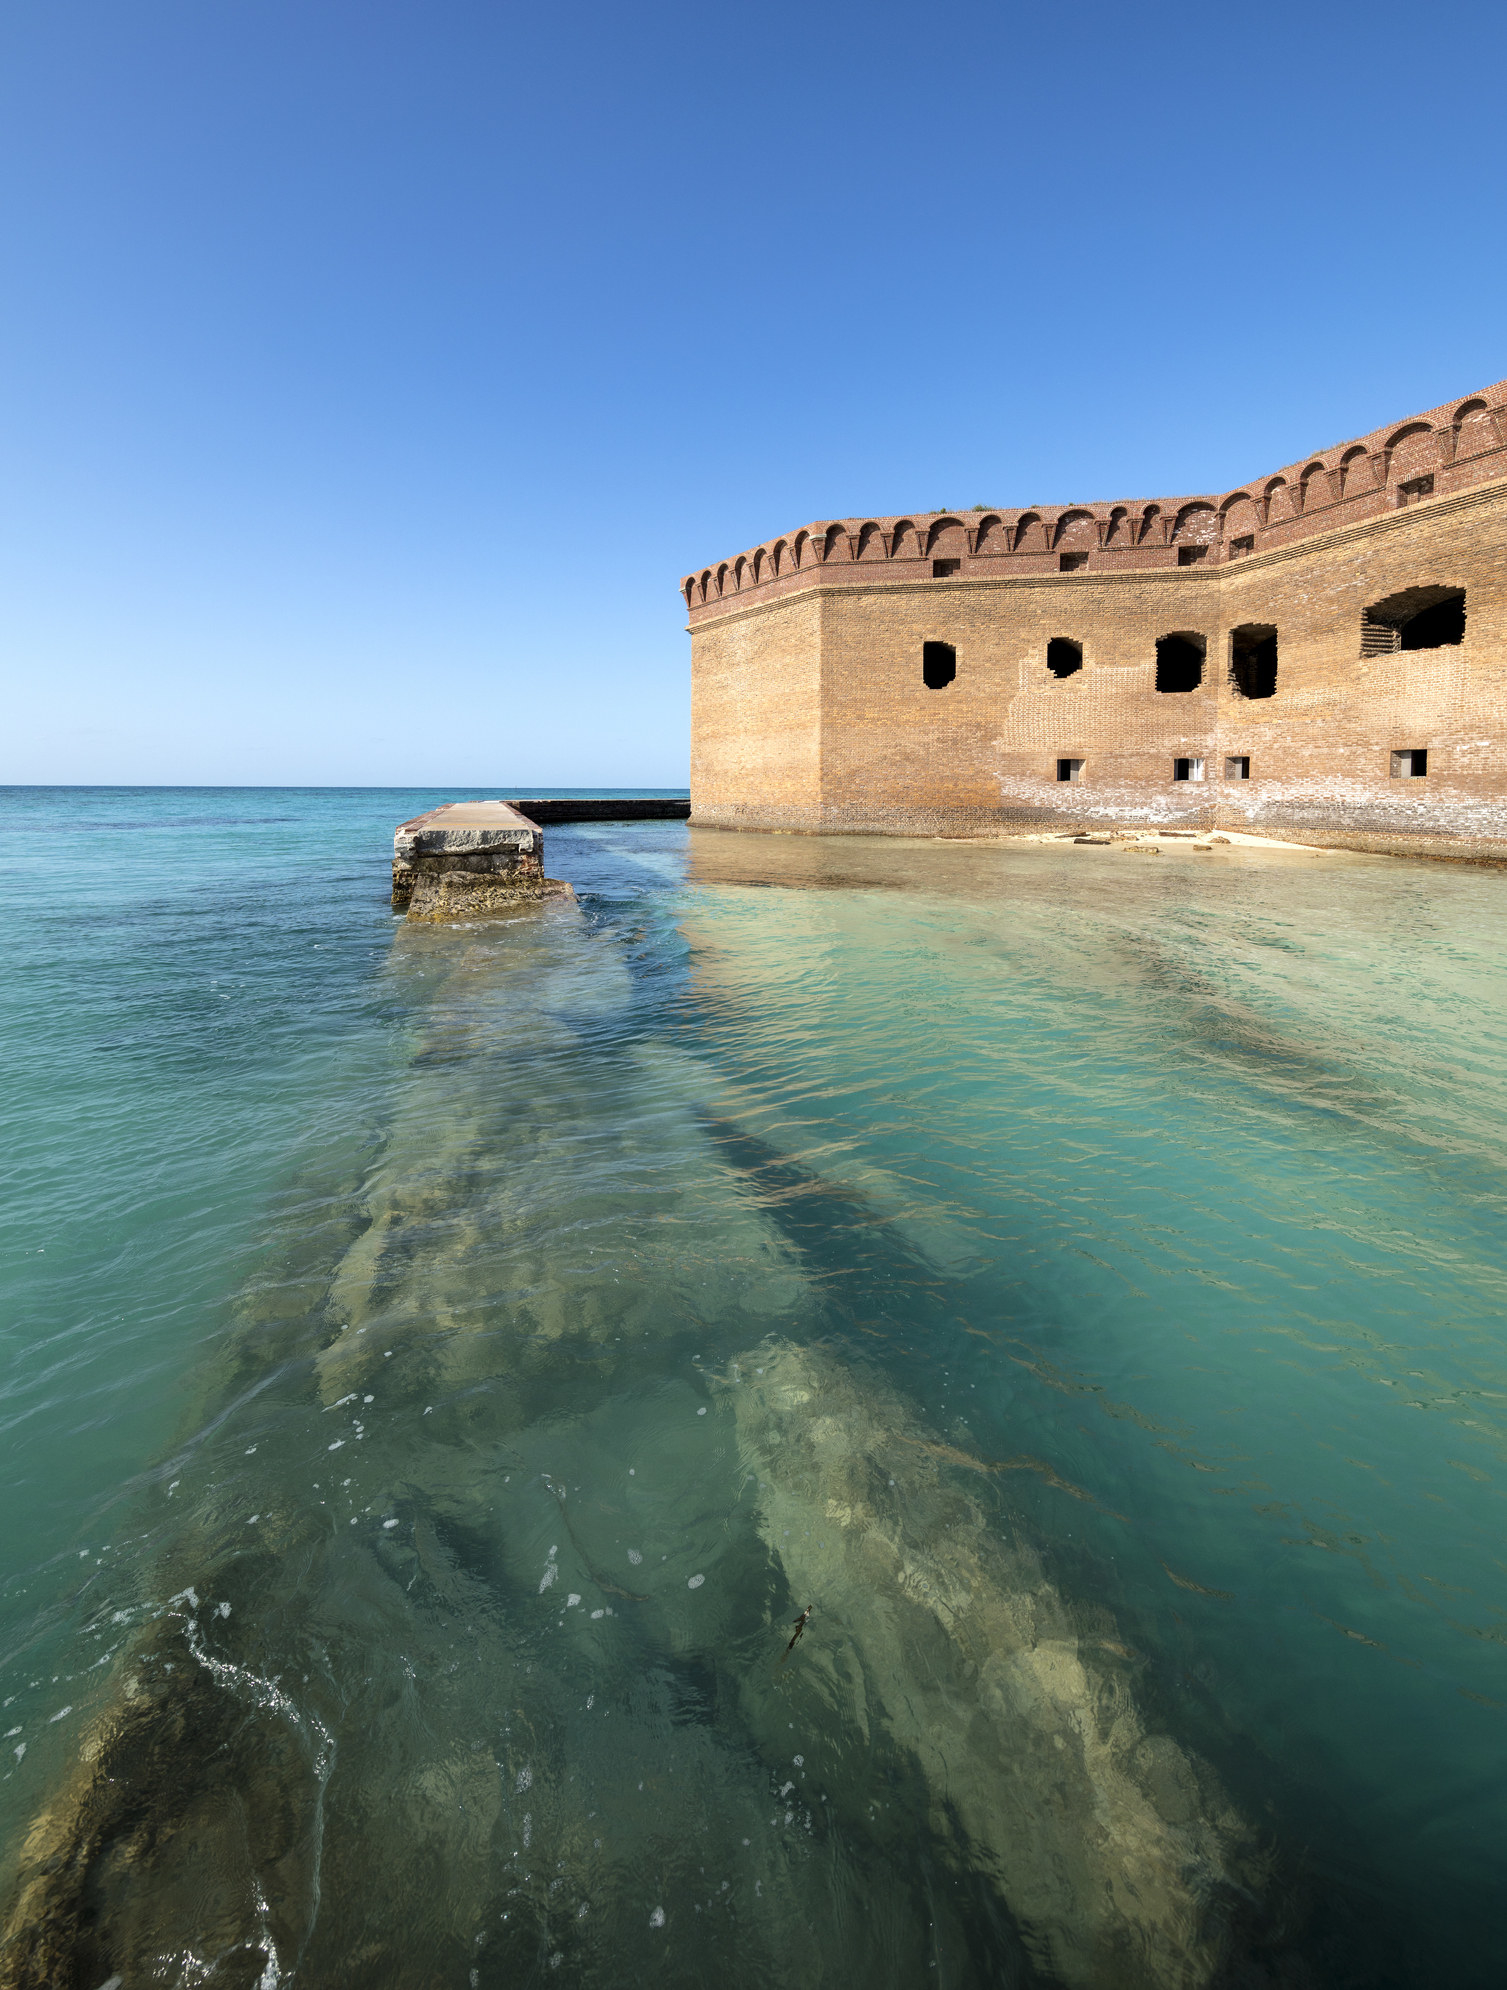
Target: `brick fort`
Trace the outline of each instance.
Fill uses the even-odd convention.
[[[1311,456],[1222,494],[819,522],[683,578],[692,644],[692,822],[740,829],[959,835],[1148,826],[1228,829],[1403,854],[1507,859],[1507,382]]]

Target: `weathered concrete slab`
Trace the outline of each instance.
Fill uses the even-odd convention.
[[[569,884],[544,877],[542,865],[543,831],[508,803],[494,798],[445,804],[398,826],[394,836],[392,899],[394,909],[406,910],[410,918],[443,920],[504,910],[522,901],[573,895]]]
[[[542,837],[538,825],[521,814],[513,804],[499,800],[476,800],[442,805],[398,826],[394,836],[394,859],[421,854],[435,854],[465,850],[512,848],[542,855]]]

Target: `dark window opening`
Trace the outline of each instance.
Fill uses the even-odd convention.
[[[1202,782],[1205,777],[1205,761],[1199,757],[1183,757],[1174,760],[1173,777],[1174,782]]]
[[[1391,772],[1393,777],[1426,777],[1428,756],[1426,748],[1413,750],[1393,751],[1391,755]]]
[[[1196,690],[1201,683],[1206,651],[1205,637],[1196,633],[1178,632],[1159,638],[1156,644],[1156,691],[1163,693],[1184,693]]]
[[[1274,696],[1277,684],[1278,662],[1277,630],[1273,625],[1241,625],[1231,632],[1230,672],[1232,685],[1246,699],[1262,699]]]
[[[1247,535],[1235,538],[1230,543],[1230,558],[1239,558],[1252,554],[1254,550],[1254,535]]]
[[[933,577],[939,578],[956,576],[959,572],[961,564],[960,559],[933,559],[932,568]]]
[[[1082,645],[1070,639],[1052,638],[1048,643],[1046,657],[1048,669],[1055,677],[1062,679],[1074,674],[1082,667],[1083,659]]]
[[[1403,505],[1415,503],[1433,494],[1435,481],[1432,473],[1400,483],[1398,487],[1399,502]]]
[[[1178,566],[1185,567],[1200,563],[1205,560],[1208,550],[1207,545],[1183,545],[1178,548]]]
[[[1088,552],[1065,552],[1059,555],[1060,572],[1073,572],[1085,569],[1088,564]]]
[[[1080,780],[1084,761],[1080,758],[1058,758],[1057,763],[1057,782],[1076,782]]]
[[[922,672],[924,687],[935,690],[947,687],[956,679],[956,650],[954,646],[938,641],[928,641],[923,644]]]
[[[1363,610],[1360,653],[1365,657],[1454,645],[1464,641],[1466,611],[1465,590],[1440,586],[1422,586],[1402,591]]]
[[[1225,778],[1232,780],[1246,780],[1250,778],[1250,756],[1230,756],[1225,758]]]

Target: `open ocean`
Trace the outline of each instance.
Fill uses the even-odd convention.
[[[547,831],[545,866],[579,897],[470,926],[410,928],[387,907],[392,827],[455,791],[3,790],[4,902],[0,1855],[13,1932],[0,1983],[353,1987],[1050,1985],[1089,1990],[1497,1984],[1507,1853],[1507,875],[1375,858],[736,836],[655,823]]]

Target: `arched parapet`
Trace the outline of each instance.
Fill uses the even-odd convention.
[[[925,550],[928,555],[936,554],[939,549],[948,550],[955,544],[960,547],[966,543],[966,529],[960,519],[949,514],[939,514],[931,520],[926,531]]]
[[[1100,524],[1092,511],[1078,506],[1061,511],[1052,528],[1050,544],[1054,551],[1084,551],[1097,549],[1100,543]]]
[[[1507,443],[1507,428],[1500,418],[1507,415],[1507,407],[1496,410],[1497,420],[1485,399],[1475,396],[1455,409],[1447,429],[1440,429],[1440,441],[1450,462],[1490,452]]]
[[[1298,486],[1301,512],[1306,515],[1332,502],[1332,490],[1329,468],[1321,461],[1315,460],[1307,465],[1301,473]]]
[[[1388,486],[1406,483],[1430,473],[1440,464],[1440,452],[1434,429],[1424,420],[1404,424],[1390,435],[1381,450],[1382,479]]]
[[[1376,489],[1378,482],[1375,463],[1370,451],[1363,445],[1357,444],[1346,450],[1341,458],[1338,471],[1341,498],[1347,499]]]
[[[1286,547],[1306,535],[1361,526],[1370,511],[1454,493],[1507,476],[1507,381],[1343,444],[1219,497],[1136,500],[1061,508],[988,508],[819,523],[681,579],[681,595],[698,619],[726,597],[765,589],[778,578],[784,590],[817,581],[815,570],[840,559],[873,569],[840,577],[868,585],[902,579],[953,577],[971,557],[989,558],[983,571],[1005,580],[1002,555],[1028,554],[1028,571],[1050,564],[1071,571],[1085,564],[1079,552],[1113,548],[1115,567],[1188,565],[1239,557],[1261,544]]]
[[[1253,551],[1255,538],[1264,522],[1261,506],[1250,491],[1242,489],[1227,495],[1219,505],[1220,535],[1228,551],[1236,555]]]

